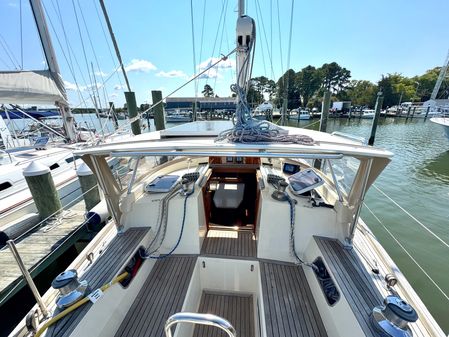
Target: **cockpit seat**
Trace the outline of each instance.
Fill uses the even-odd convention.
[[[239,207],[242,202],[244,194],[245,184],[241,183],[219,183],[216,188],[213,200],[215,207],[221,209],[235,209],[239,208]]]

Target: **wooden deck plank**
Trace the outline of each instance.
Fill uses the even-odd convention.
[[[169,316],[182,310],[182,306],[196,261],[196,256],[178,256],[174,255],[164,259],[158,260],[153,268],[122,323],[115,335],[116,337],[147,336],[155,337],[164,335],[163,327]]]
[[[98,288],[111,279],[119,271],[122,266],[131,256],[148,230],[148,228],[133,228],[121,235],[117,235],[113,240],[106,251],[100,256],[81,278],[82,280],[87,279],[92,290]],[[49,328],[46,336],[56,336],[61,337],[70,335],[88,311],[93,304],[88,303],[59,321]]]
[[[217,315],[229,321],[236,330],[237,336],[248,337],[254,337],[255,328],[254,327],[253,300],[252,295],[238,294],[239,295],[229,294],[223,294],[204,291],[202,296],[198,312],[201,313],[209,313]],[[194,330],[194,336],[203,337],[225,337],[228,335],[217,328],[197,325]]]
[[[289,336],[294,337],[327,337],[326,331],[313,298],[311,291],[304,274],[302,267],[290,264],[284,264],[273,262],[261,261],[260,265],[267,337]]]
[[[329,268],[342,292],[349,304],[354,314],[362,329],[367,337],[375,337],[378,335],[371,323],[370,318],[373,307],[382,304],[383,297],[375,288],[371,281],[369,283],[369,275],[356,255],[351,251],[345,250],[341,244],[337,240],[319,237],[314,237],[327,263]]]
[[[233,257],[242,258],[256,258],[256,242],[253,233],[250,231],[220,230],[212,229],[208,231],[207,237],[204,240],[201,251],[201,254],[207,256]]]

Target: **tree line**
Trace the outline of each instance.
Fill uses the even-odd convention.
[[[423,102],[429,99],[438,77],[441,67],[436,67],[427,71],[421,75],[408,78],[398,73],[383,75],[377,83],[365,80],[359,80],[351,79],[351,71],[334,62],[324,64],[319,68],[309,65],[298,71],[291,69],[287,70],[276,82],[264,76],[255,77],[251,79],[247,97],[250,104],[254,106],[261,104],[266,96],[278,107],[282,106],[285,95],[288,101],[288,110],[300,107],[320,107],[324,91],[329,90],[332,95],[332,101],[351,101],[353,106],[374,107],[378,91],[382,91],[384,96],[384,107],[391,106],[404,102]],[[443,84],[437,97],[447,97],[449,93],[449,86]]]

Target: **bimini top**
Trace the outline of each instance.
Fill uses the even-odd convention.
[[[125,140],[108,143],[75,151],[75,155],[126,156],[166,155],[173,156],[238,156],[261,157],[279,157],[318,158],[322,156],[329,158],[340,158],[344,156],[351,156],[359,158],[381,158],[389,160],[393,154],[388,151],[365,145],[362,139],[343,134],[331,134],[299,128],[283,127],[291,135],[301,135],[311,137],[314,141],[312,145],[307,145],[287,143],[243,143],[217,142],[216,138],[220,132],[232,128],[232,123],[227,121],[200,121],[185,124],[165,130],[142,134]]]

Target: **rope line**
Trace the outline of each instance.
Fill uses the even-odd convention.
[[[447,300],[449,301],[449,297],[441,288],[432,278],[428,273],[416,260],[401,243],[383,223],[366,204],[365,202],[364,205],[367,209],[379,223],[383,228],[398,245],[407,255],[412,261],[423,273]]]

